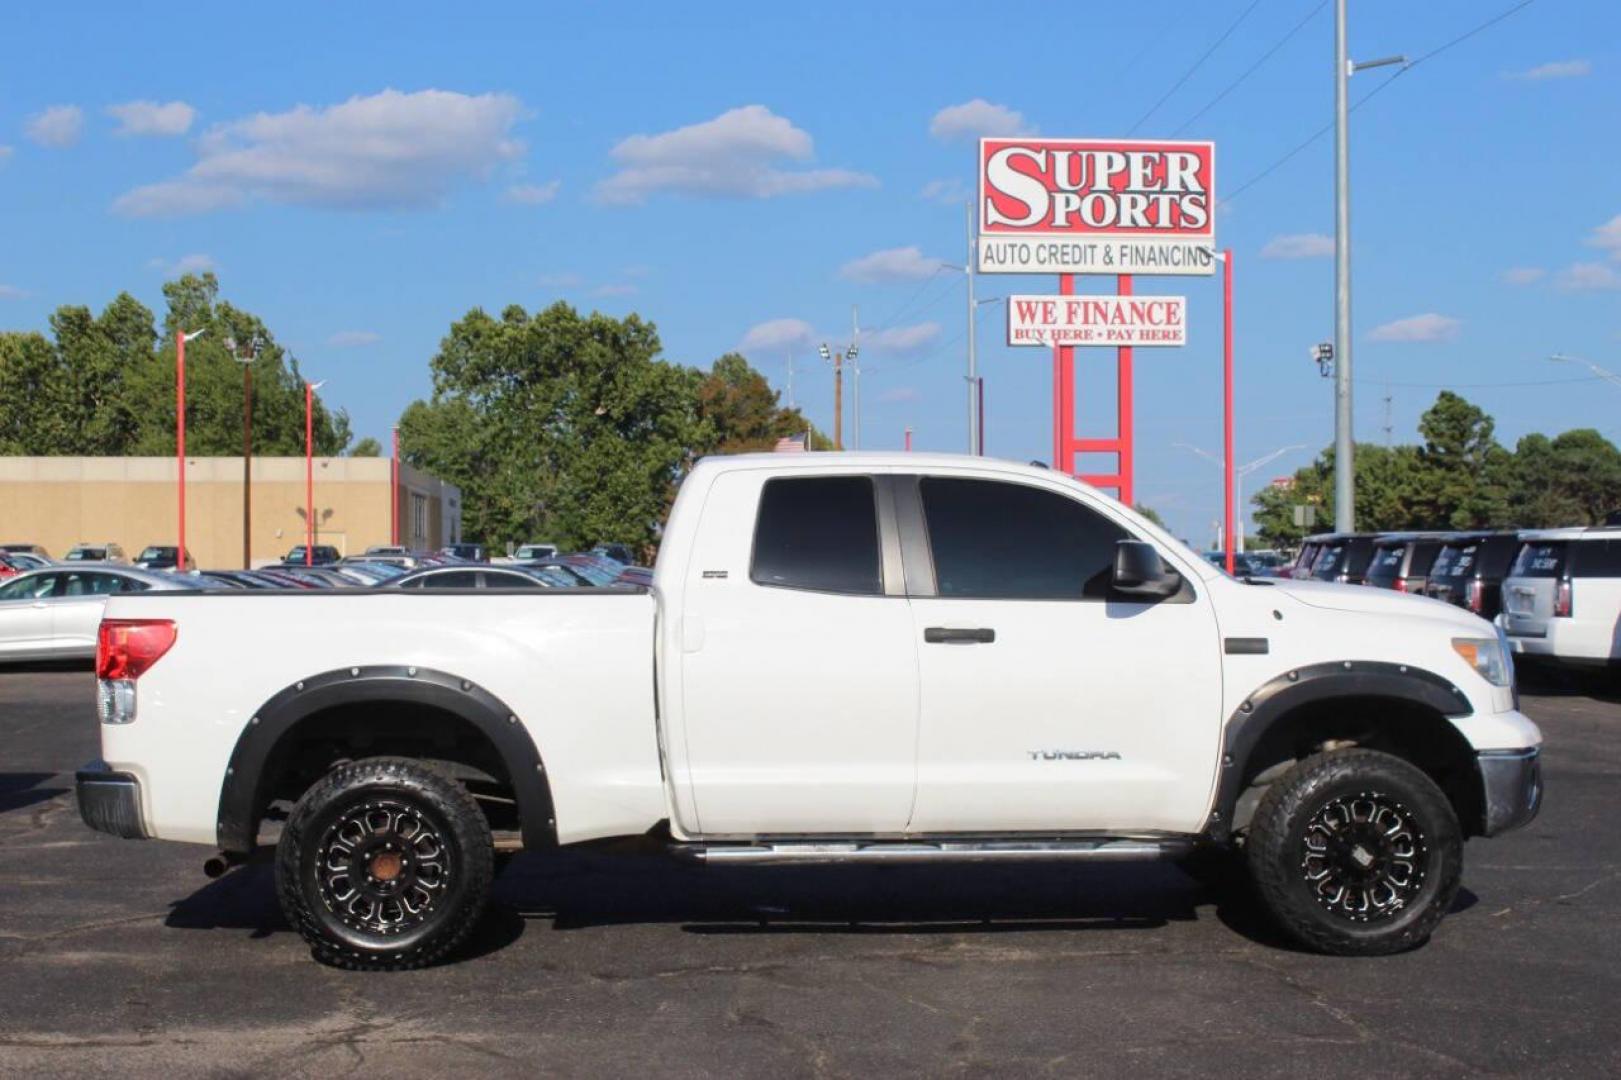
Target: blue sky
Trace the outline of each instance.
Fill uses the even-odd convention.
[[[1328,121],[1331,109],[1332,6],[1312,0],[1225,0],[1208,4],[498,5],[285,5],[250,11],[216,5],[31,5],[6,15],[12,48],[0,73],[0,329],[40,329],[59,303],[103,304],[123,288],[157,308],[166,272],[211,266],[230,301],[262,314],[361,433],[383,437],[403,406],[429,391],[428,361],[449,323],[474,305],[541,307],[557,299],[656,321],[669,359],[700,365],[740,345],[780,388],[796,356],[795,400],[829,428],[832,380],[814,345],[848,339],[853,303],[864,327],[863,447],[898,447],[909,425],[921,450],[965,447],[963,280],[937,263],[961,263],[976,132],[1203,137],[1217,142],[1217,196],[1234,193]],[[1621,6],[1604,0],[1541,0],[1400,76],[1352,118],[1357,438],[1383,441],[1387,395],[1396,440],[1407,439],[1440,386],[1455,387],[1496,415],[1502,438],[1590,425],[1621,441],[1621,389],[1544,358],[1557,350],[1621,369]],[[1331,388],[1307,358],[1310,344],[1332,337],[1332,158],[1326,136],[1220,207],[1216,239],[1236,252],[1239,462],[1302,443],[1251,482],[1290,472],[1332,437]],[[1138,353],[1138,496],[1198,543],[1219,513],[1219,470],[1175,443],[1220,451],[1220,313],[1215,279],[1165,278],[1138,288],[1189,296],[1190,345]],[[978,342],[988,401],[987,452],[1023,460],[1050,455],[1050,363],[1044,350],[1004,348],[1001,307],[982,307]],[[1512,6],[1515,0],[1363,0],[1351,6],[1353,56],[1423,55]],[[1112,353],[1089,349],[1081,361],[1081,434],[1112,433]],[[1051,279],[985,275],[979,295],[1054,291]],[[1200,112],[1304,19],[1304,25],[1238,86]],[[1353,100],[1393,77],[1389,68],[1355,77]]]

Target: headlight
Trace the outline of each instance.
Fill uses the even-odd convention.
[[[1506,687],[1512,683],[1512,668],[1503,640],[1500,636],[1488,638],[1452,638],[1452,648],[1485,679],[1494,686]]]

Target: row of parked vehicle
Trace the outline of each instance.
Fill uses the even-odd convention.
[[[592,588],[651,585],[651,569],[619,562],[601,550],[577,554],[541,553],[539,544],[531,546],[532,559],[511,558],[498,564],[468,558],[470,545],[454,545],[437,552],[414,552],[402,547],[376,547],[359,556],[343,557],[331,546],[317,546],[307,555],[303,544],[292,548],[281,563],[250,569],[199,570],[173,546],[167,568],[103,559],[78,558],[55,562],[37,545],[0,543],[0,660],[25,661],[89,658],[95,654],[97,630],[107,596],[154,591],[312,590],[341,588],[428,589]]]
[[[1383,587],[1442,600],[1497,622],[1517,655],[1576,665],[1621,665],[1621,522],[1599,526],[1536,530],[1487,530],[1472,532],[1333,533],[1307,537],[1294,561],[1274,576]]]

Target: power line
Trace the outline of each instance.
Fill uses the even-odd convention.
[[[1586,383],[1603,380],[1601,376],[1591,376],[1563,379],[1485,383],[1438,383],[1392,382],[1377,378],[1357,379],[1352,380],[1359,385],[1374,384],[1387,387],[1426,389],[1481,389],[1534,387]]]
[[[915,303],[926,288],[939,279],[946,268],[943,264],[936,267],[933,273],[921,281],[917,287],[899,307],[893,310],[888,319],[882,321],[875,326],[868,327],[866,332],[871,333],[892,328],[902,315]]]
[[[1536,0],[1523,0],[1466,31],[1399,68],[1389,77],[1351,105],[1349,111],[1354,112],[1401,77],[1427,61],[1501,22],[1532,4]],[[1218,205],[1230,202],[1274,172],[1333,129],[1335,123],[1332,119],[1249,180],[1218,201]]]
[[[1176,91],[1180,89],[1203,64],[1227,39],[1259,4],[1262,0],[1253,0],[1215,41],[1171,87],[1128,131],[1127,136],[1134,134]]]
[[[1327,7],[1329,0],[1322,0],[1298,22],[1281,38],[1211,100],[1171,133],[1173,137],[1179,135],[1223,100],[1234,90],[1245,81]]]

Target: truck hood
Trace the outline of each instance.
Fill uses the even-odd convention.
[[[1277,580],[1272,587],[1307,606],[1321,609],[1381,615],[1439,618],[1460,622],[1478,621],[1475,617],[1443,601],[1376,587],[1295,580]]]

